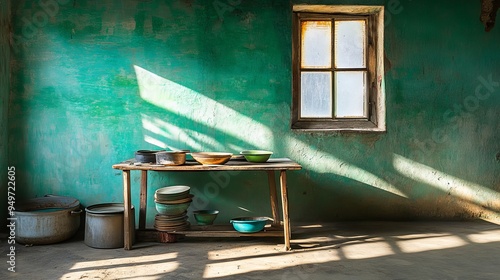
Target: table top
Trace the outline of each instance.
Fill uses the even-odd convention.
[[[219,171],[223,170],[230,171],[257,171],[261,170],[265,171],[272,170],[299,170],[303,167],[297,163],[287,158],[272,158],[264,163],[255,163],[247,162],[246,160],[236,159],[229,160],[225,165],[202,165],[193,160],[187,160],[184,165],[173,166],[169,166],[147,163],[137,163],[135,159],[130,159],[111,166],[115,169],[124,170],[135,170],[168,171]]]

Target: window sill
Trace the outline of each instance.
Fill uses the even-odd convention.
[[[292,124],[292,130],[300,132],[311,132],[315,131],[326,132],[374,132],[378,133],[382,132],[386,132],[386,128],[384,124],[377,124],[373,122],[364,120],[355,120],[351,121],[331,121],[327,122],[307,121],[298,121]]]

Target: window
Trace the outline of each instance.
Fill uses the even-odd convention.
[[[293,45],[292,49],[293,67],[292,128],[310,130],[343,130],[366,131],[385,131],[385,98],[383,84],[383,6],[336,6],[314,5],[294,5],[293,10]]]

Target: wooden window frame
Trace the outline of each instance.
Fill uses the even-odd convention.
[[[384,6],[313,5],[293,5],[292,62],[293,70],[292,118],[291,127],[296,130],[347,131],[365,131],[382,132],[386,131],[385,116],[385,101],[383,56],[384,22]],[[300,64],[301,58],[301,21],[314,20],[324,20],[327,19],[331,20],[356,19],[367,20],[366,60],[367,80],[367,118],[300,118],[300,78],[302,69]],[[320,69],[334,72],[335,68],[333,64],[330,69]],[[334,46],[332,46],[332,55],[334,55]],[[306,69],[302,71],[310,71]]]

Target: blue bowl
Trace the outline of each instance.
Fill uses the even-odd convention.
[[[269,218],[265,217],[241,217],[239,218],[235,218],[230,220],[235,230],[242,233],[254,233],[263,230]]]

